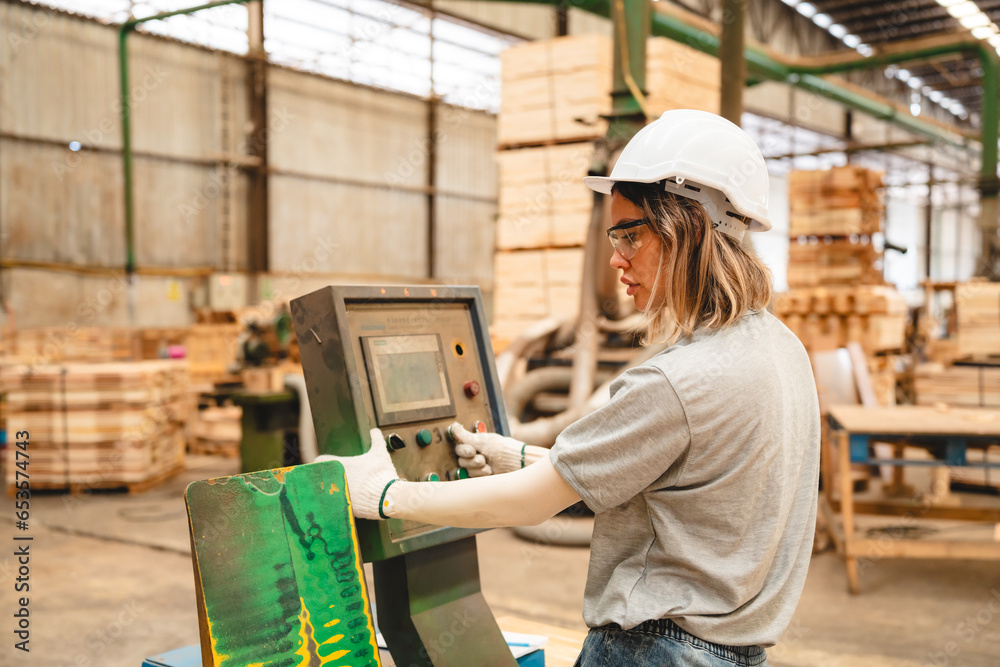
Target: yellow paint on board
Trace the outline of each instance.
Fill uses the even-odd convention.
[[[182,295],[179,281],[172,279],[168,282],[167,295],[168,301],[180,302]]]
[[[340,623],[340,619],[334,619],[324,625],[324,627],[331,627],[336,625]],[[333,609],[333,606],[329,607]]]

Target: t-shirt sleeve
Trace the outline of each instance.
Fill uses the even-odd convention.
[[[625,371],[611,386],[611,399],[607,404],[569,426],[558,437],[550,453],[550,459],[560,474],[594,512],[601,512],[624,503],[651,485],[682,459],[690,443],[690,432],[682,405],[671,384],[656,366],[642,365]]]

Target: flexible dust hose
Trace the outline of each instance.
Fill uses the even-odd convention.
[[[311,463],[318,455],[317,441],[314,428],[306,384],[302,374],[286,374],[283,379],[285,387],[295,392],[299,399],[300,412],[299,421],[299,442],[300,456],[303,463]]]
[[[512,437],[532,445],[551,447],[555,442],[557,436],[568,426],[577,420],[601,407],[610,400],[610,386],[615,378],[601,384],[591,395],[587,402],[579,409],[570,409],[559,414],[523,423],[513,416],[520,413],[510,410],[508,418]],[[528,374],[507,393],[509,405],[527,405],[521,401],[530,401],[536,392],[532,390],[531,384],[522,390],[520,385],[528,379]],[[668,345],[660,344],[640,349],[636,356],[620,369],[623,372],[646,361],[665,349]],[[531,380],[534,387],[550,387],[542,381],[555,382],[556,371],[561,371],[565,374],[570,373],[569,369],[538,369],[535,373],[545,370],[554,372]],[[512,403],[515,398],[519,403]]]

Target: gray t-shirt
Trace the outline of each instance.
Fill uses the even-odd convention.
[[[624,373],[612,383],[610,403],[568,427],[558,438],[549,455],[556,468],[596,514],[583,614],[588,627],[616,623],[627,630],[647,620],[668,618],[701,639],[727,645],[774,645],[791,620],[805,581],[814,534],[819,463],[820,421],[817,394],[808,356],[798,339],[769,312],[750,313],[723,331],[700,332]]]

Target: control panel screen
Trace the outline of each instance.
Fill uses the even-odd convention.
[[[450,390],[440,337],[436,334],[418,335],[372,336],[362,338],[367,368],[379,425],[391,425],[412,421],[450,417],[456,414]]]

